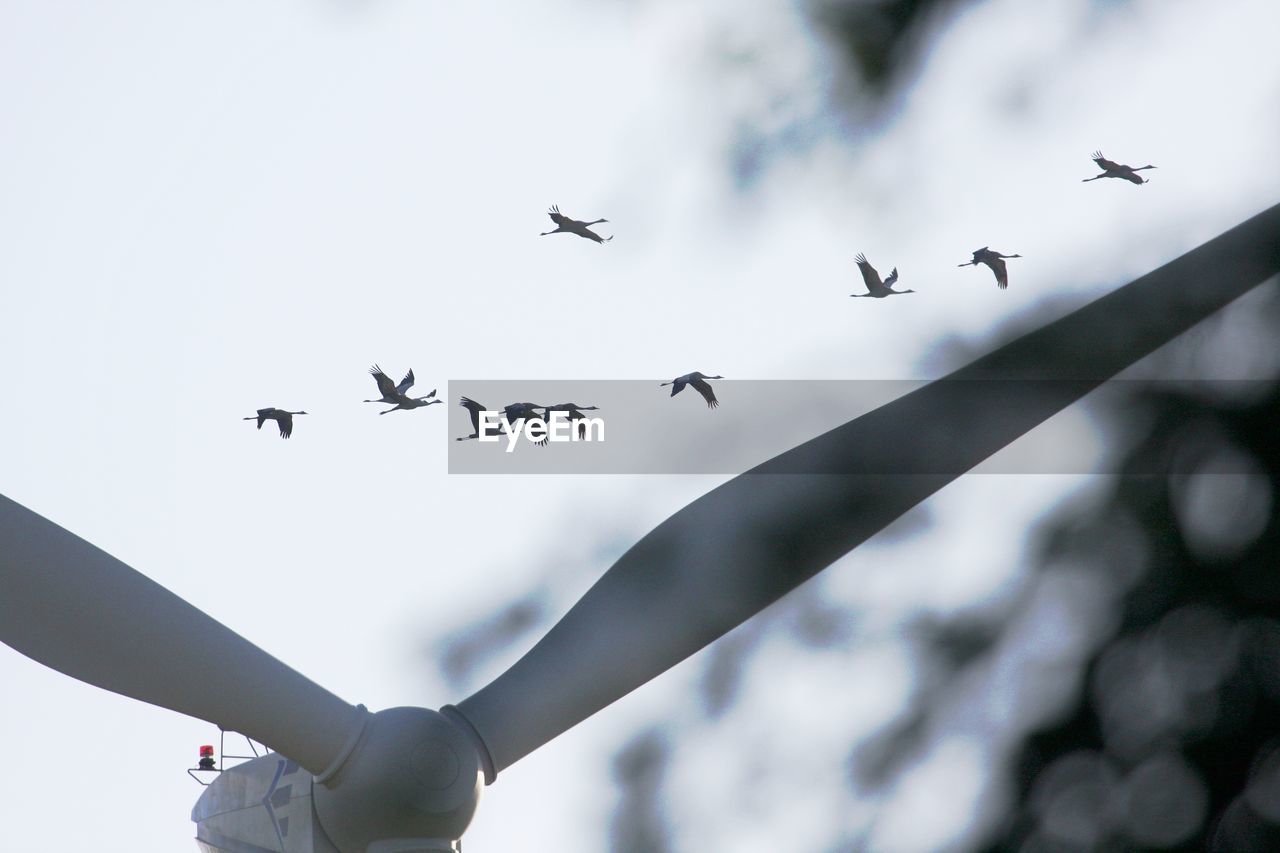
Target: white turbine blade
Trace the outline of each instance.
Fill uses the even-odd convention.
[[[325,771],[340,754],[366,713],[336,697],[135,570],[69,532],[7,498],[0,496],[0,640],[22,653],[64,674],[117,693],[184,713],[248,735],[291,758],[316,775]]]

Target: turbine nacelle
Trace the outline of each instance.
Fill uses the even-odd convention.
[[[484,779],[482,749],[465,720],[423,708],[398,707],[371,714],[364,711],[353,729],[350,746],[325,772],[315,778],[288,757],[273,752],[222,772],[205,790],[192,812],[202,850],[277,849],[315,853],[336,849],[344,853],[410,853],[459,850],[460,838],[474,817]]]
[[[464,729],[466,722],[455,722],[438,711],[412,707],[397,707],[366,716],[355,746],[315,780],[314,801],[317,818],[333,842],[343,851],[371,851],[453,850],[474,816],[484,782],[482,744]]]

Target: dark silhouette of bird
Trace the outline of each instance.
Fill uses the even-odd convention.
[[[1008,288],[1008,278],[1006,266],[1003,259],[1023,257],[1019,254],[1005,255],[991,250],[987,246],[973,252],[972,261],[957,265],[961,267],[970,265],[985,264],[993,271],[998,287],[1003,290]]]
[[[659,387],[672,386],[671,396],[676,396],[687,384],[697,390],[706,401],[709,408],[716,408],[719,404],[713,390],[706,380],[717,379],[724,379],[722,376],[709,376],[699,372],[694,372],[677,378],[669,382],[661,383]]]
[[[413,369],[409,370],[398,385],[393,385],[392,379],[375,364],[369,371],[373,376],[382,396],[376,400],[367,400],[363,402],[381,403],[393,405],[391,409],[379,412],[380,415],[399,410],[408,410],[442,402],[435,398],[436,388],[423,397],[408,397],[406,392],[414,385],[415,380]]]
[[[586,424],[581,422],[588,418],[583,412],[599,410],[597,406],[580,406],[574,403],[563,403],[544,407],[542,417],[550,429],[553,412],[566,412],[572,429],[576,431],[580,438],[585,437],[586,429]],[[546,446],[549,442],[549,436],[535,443],[541,446]]]
[[[1082,179],[1082,183],[1103,178],[1120,178],[1139,185],[1148,181],[1135,173],[1139,171],[1158,167],[1149,164],[1139,167],[1132,167],[1105,159],[1101,151],[1095,151],[1092,156],[1093,161],[1103,170],[1102,174],[1086,179]]]
[[[899,291],[892,290],[892,285],[898,280],[898,272],[896,266],[891,272],[886,280],[882,282],[878,273],[873,266],[869,263],[864,255],[860,253],[855,258],[858,267],[868,291],[864,294],[850,294],[851,297],[883,298],[888,296],[915,292],[911,289]]]
[[[609,241],[614,237],[603,238],[590,230],[589,226],[600,223],[605,223],[609,220],[601,218],[590,222],[585,222],[572,219],[561,214],[557,206],[553,205],[548,212],[548,215],[557,226],[553,231],[543,232],[539,236],[545,236],[557,233],[573,233],[585,238],[601,243]]]
[[[381,416],[397,410],[409,410],[434,404],[444,402],[435,398],[437,388],[433,390],[428,394],[421,397],[411,398],[404,395],[400,395],[393,401],[397,404],[392,407],[393,408],[378,412]]]
[[[528,418],[539,418],[537,411],[546,407],[541,404],[525,402],[511,404],[504,407],[503,411],[502,420],[506,422],[508,431],[515,428],[517,424]]]
[[[415,380],[413,371],[411,368],[398,385],[394,384],[390,377],[376,364],[369,369],[369,373],[373,375],[381,396],[379,399],[369,399],[362,402],[396,404],[414,384]]]
[[[471,435],[456,438],[455,441],[460,441],[472,439],[478,439],[480,413],[486,410],[486,406],[464,396],[461,397],[459,405],[468,410],[473,430]]]
[[[246,420],[256,420],[259,431],[266,420],[276,420],[281,436],[284,440],[290,438],[292,432],[294,415],[307,415],[306,411],[292,412],[276,408],[266,408],[257,410],[256,416],[242,418]]]

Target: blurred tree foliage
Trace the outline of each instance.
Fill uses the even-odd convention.
[[[1045,533],[1038,563],[1047,566],[1069,562],[1107,573],[1121,603],[1115,632],[1098,644],[1087,666],[1084,688],[1065,719],[1029,737],[1015,771],[1019,799],[1006,831],[992,849],[1030,851],[1143,849],[1253,851],[1280,850],[1280,535],[1276,497],[1280,476],[1280,386],[1275,383],[1200,383],[1132,394],[1127,415],[1137,440],[1123,457],[1121,477],[1099,505],[1055,519]],[[1269,313],[1274,335],[1280,328],[1273,298]],[[1161,475],[1145,473],[1161,468],[1173,470]],[[1137,536],[1116,535],[1121,526]]]
[[[860,82],[876,97],[882,96],[902,78],[910,75],[919,61],[924,33],[967,0],[813,0],[809,5],[811,18],[843,52]]]

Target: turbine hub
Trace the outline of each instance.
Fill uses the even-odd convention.
[[[471,736],[439,712],[422,708],[401,707],[384,710],[366,717],[355,745],[342,763],[317,778],[313,791],[315,812],[325,832],[343,853],[363,853],[367,850],[389,851],[451,850],[474,816],[483,782],[480,757]]]

